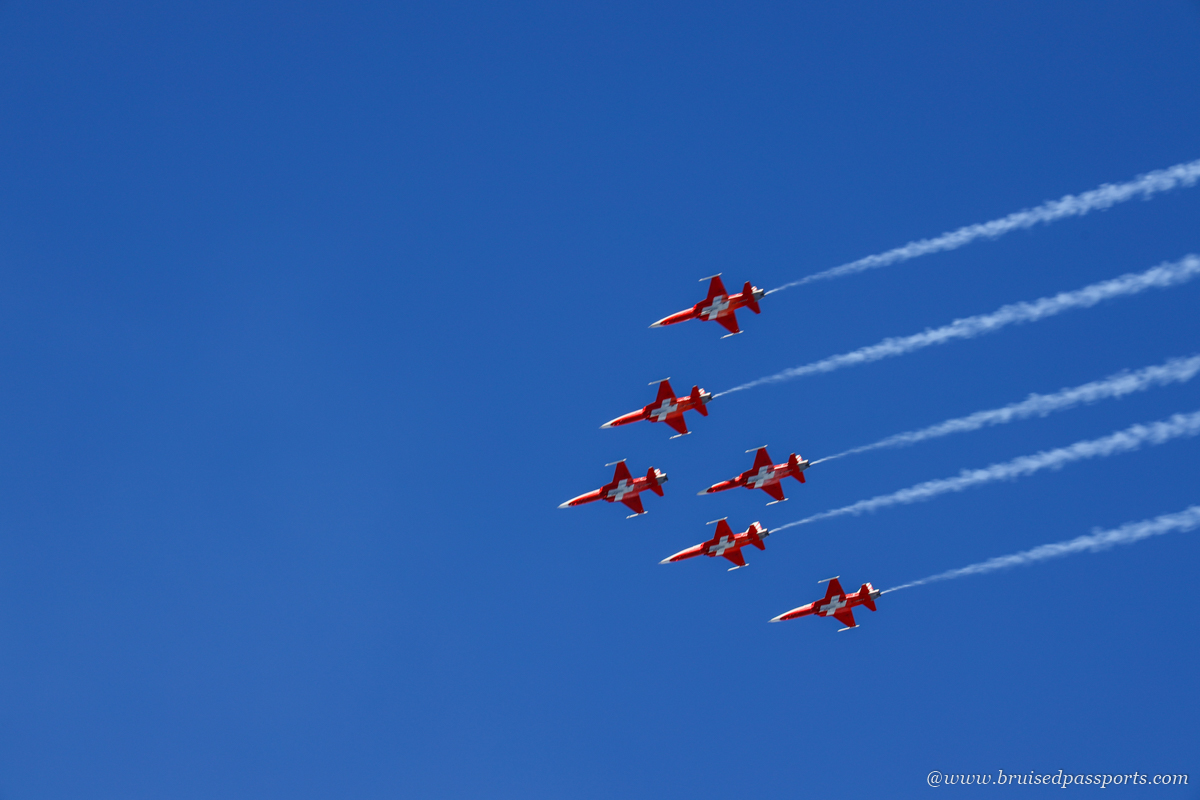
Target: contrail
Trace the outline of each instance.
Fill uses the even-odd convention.
[[[1072,540],[1044,545],[1019,553],[997,557],[961,568],[951,570],[888,589],[884,593],[926,584],[994,571],[1020,565],[1024,565],[1086,551],[1098,552],[1116,545],[1131,544],[1146,538],[1176,531],[1187,532],[1200,526],[1200,506],[1194,505],[1180,512],[1163,515],[1153,519],[1129,523],[1115,529],[1107,530],[1093,529],[1093,534],[1080,536]]]
[[[1104,379],[1065,389],[1053,394],[1032,394],[1025,400],[999,408],[981,411],[966,416],[948,420],[922,429],[895,434],[870,444],[859,446],[813,461],[813,465],[850,455],[878,449],[904,447],[926,440],[1003,424],[1035,416],[1043,416],[1085,403],[1114,398],[1160,386],[1190,381],[1200,370],[1200,354],[1186,358],[1173,358],[1162,364],[1143,368],[1135,372],[1123,371]]]
[[[1147,200],[1157,194],[1179,187],[1192,187],[1200,177],[1200,160],[1148,173],[1122,184],[1104,184],[1096,189],[1077,195],[1067,195],[1057,201],[1049,201],[1032,209],[1023,210],[989,222],[966,226],[934,238],[915,241],[881,254],[873,255],[793,281],[771,290],[767,294],[812,282],[839,277],[889,265],[932,253],[957,249],[979,238],[997,238],[1012,231],[1104,209],[1140,196]]]
[[[1128,273],[1117,278],[1030,302],[1021,302],[1003,306],[993,313],[958,319],[947,325],[905,337],[891,337],[877,344],[793,368],[739,385],[714,395],[716,397],[770,383],[775,383],[813,374],[822,373],[903,354],[958,339],[969,339],[1014,324],[1036,321],[1076,308],[1088,308],[1108,299],[1137,294],[1151,288],[1164,288],[1184,283],[1200,274],[1200,257],[1190,254],[1175,263],[1166,262],[1141,273]]]
[[[837,516],[856,515],[890,506],[925,501],[946,493],[959,491],[991,482],[1028,476],[1045,469],[1057,469],[1073,462],[1134,451],[1145,445],[1158,445],[1180,437],[1189,437],[1200,434],[1200,410],[1189,414],[1176,414],[1168,419],[1146,424],[1138,424],[1098,439],[1081,441],[1066,447],[1041,452],[975,470],[964,470],[956,477],[932,480],[889,494],[881,495],[839,508],[826,511],[775,528],[773,532]]]

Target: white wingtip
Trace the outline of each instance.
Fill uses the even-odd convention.
[[[743,568],[744,567],[749,566],[749,564],[744,564],[742,565],[738,565],[730,568],[726,571],[732,571]]]

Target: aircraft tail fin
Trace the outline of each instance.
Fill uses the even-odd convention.
[[[761,550],[765,550],[765,544],[762,540],[760,532],[761,530],[764,534],[766,532],[757,521],[752,523],[749,529],[750,537],[750,543],[754,546]]]
[[[743,298],[745,298],[745,307],[749,308],[753,313],[757,314],[761,313],[758,303],[754,296],[754,287],[748,280],[744,285],[742,292]]]
[[[868,583],[863,583],[860,589],[860,595],[863,599],[863,604],[872,611],[877,611],[874,599],[870,596],[873,587]]]
[[[660,497],[665,495],[658,480],[658,476],[655,468],[650,467],[647,472],[646,477],[649,483],[648,488]]]
[[[788,463],[790,472],[800,483],[806,483],[806,479],[803,470],[800,469],[798,456],[794,453],[789,456]]]

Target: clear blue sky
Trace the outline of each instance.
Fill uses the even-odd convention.
[[[1200,156],[1200,4],[1193,2],[526,4],[4,3],[0,20],[0,798],[769,798],[924,795],[926,772],[1190,772],[1197,783],[1200,532],[887,595],[846,634],[831,620],[766,621],[821,594],[821,577],[884,586],[1200,503],[1197,439],[866,515],[828,520],[779,533],[737,573],[705,558],[661,567],[657,561],[708,536],[708,519],[773,526],[881,493],[1200,407],[1200,380],[1000,428],[820,465],[778,505],[745,491],[699,498],[696,491],[748,468],[752,446],[817,458],[879,437],[1200,351],[1200,281],[878,363],[721,397],[681,440],[658,424],[600,431],[600,423],[651,401],[656,378],[715,391],[797,364],[1200,252],[1200,186],[861,275],[773,294],[730,340],[712,323],[649,331],[648,323],[696,302],[710,273],[769,287],[917,239]],[[559,511],[557,503],[604,483],[618,458],[669,472],[665,498],[647,496],[645,518],[603,504]]]

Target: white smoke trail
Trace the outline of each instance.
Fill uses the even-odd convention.
[[[925,501],[946,493],[955,492],[988,483],[1028,476],[1045,469],[1058,469],[1072,462],[1134,451],[1145,445],[1160,445],[1173,439],[1200,435],[1200,410],[1189,414],[1176,414],[1168,419],[1146,424],[1137,424],[1104,437],[1078,442],[1069,446],[1025,456],[979,469],[962,471],[958,476],[927,481],[893,493],[859,501],[850,505],[826,511],[774,528],[773,533],[792,527],[842,515],[856,515],[890,506]]]
[[[1035,416],[1045,416],[1051,413],[1068,409],[1082,403],[1092,403],[1105,399],[1117,398],[1154,387],[1190,381],[1200,370],[1200,354],[1187,358],[1177,358],[1133,372],[1123,371],[1107,378],[1046,395],[1032,394],[1025,400],[1000,408],[981,411],[966,416],[945,421],[922,429],[895,434],[870,444],[859,446],[813,461],[813,465],[850,455],[878,449],[904,447],[926,440],[1003,424]]]
[[[1180,187],[1192,187],[1200,177],[1200,160],[1148,173],[1123,184],[1106,184],[1079,195],[1071,195],[985,223],[970,225],[931,239],[915,241],[881,254],[873,255],[793,281],[771,290],[767,294],[812,282],[839,277],[889,265],[932,253],[956,249],[980,238],[997,238],[1012,231],[1108,208],[1139,196],[1148,200],[1156,194]]]
[[[955,320],[951,324],[910,336],[885,339],[880,343],[790,369],[734,387],[713,395],[717,397],[769,383],[775,383],[904,354],[920,349],[958,339],[969,339],[1014,324],[1036,321],[1076,308],[1088,308],[1108,299],[1137,294],[1151,288],[1163,288],[1185,283],[1200,274],[1200,257],[1189,254],[1176,263],[1164,263],[1141,273],[1128,273],[1117,278],[1030,302],[1021,302],[1004,306],[992,313]]]
[[[1153,519],[1129,523],[1115,529],[1107,530],[1094,529],[1092,534],[1083,536],[1067,541],[1044,545],[1019,553],[997,557],[961,568],[951,570],[888,589],[884,593],[940,581],[949,580],[1037,562],[1086,551],[1098,552],[1116,545],[1131,544],[1149,537],[1177,531],[1185,532],[1200,527],[1200,506],[1194,505],[1180,512],[1163,515]]]

